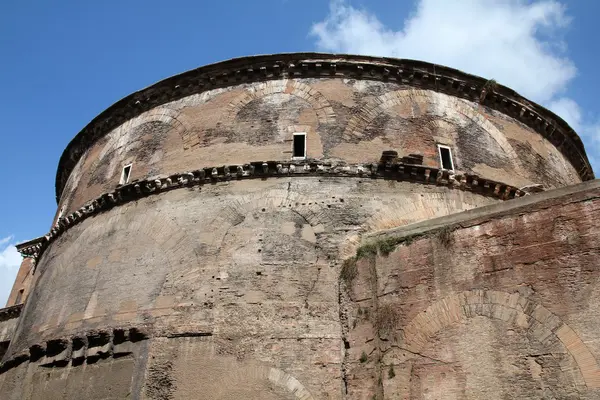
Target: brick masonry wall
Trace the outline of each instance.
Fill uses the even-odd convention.
[[[593,181],[578,187],[560,189],[558,198],[550,192],[499,203],[468,192],[399,182],[314,177],[221,183],[200,189],[177,190],[123,205],[77,224],[49,247],[40,260],[36,281],[4,361],[29,354],[20,364],[0,370],[0,390],[13,398],[38,399],[53,393],[57,399],[71,399],[80,387],[92,399],[106,397],[110,386],[114,397],[187,399],[201,391],[206,398],[366,399],[379,398],[533,398],[598,398],[600,382],[596,358],[600,351],[597,328],[599,182]],[[355,280],[344,280],[343,260],[352,257],[360,243],[360,236],[379,229],[420,221],[424,228],[385,257],[359,259]],[[403,230],[415,233],[412,225],[379,234],[376,238],[402,237]],[[120,339],[118,331],[143,330],[141,338]],[[460,209],[473,209],[461,220]],[[453,229],[438,233],[445,222]]]
[[[379,244],[394,240],[403,242],[387,255],[363,258],[357,262],[358,276],[346,287],[344,317],[347,321],[346,358],[349,398],[365,398],[383,392],[386,398],[502,399],[507,398],[600,398],[600,337],[598,333],[600,286],[600,186],[596,180],[573,194],[538,201],[526,206],[502,211],[504,205],[492,206],[489,215],[482,209],[476,218],[447,220],[452,223],[444,228],[444,220],[425,222],[420,232],[400,229],[377,238]],[[428,223],[436,227],[428,230]]]
[[[596,383],[592,329],[568,320],[579,306],[566,302],[590,276],[555,264],[548,288],[531,286],[544,281],[535,267],[546,250],[532,251],[541,235],[528,220],[534,212],[514,216],[513,228],[485,236],[473,227],[453,233],[456,249],[418,241],[376,261],[360,260],[358,278],[350,285],[342,279],[344,260],[351,258],[365,234],[499,203],[499,199],[450,187],[362,177],[277,176],[261,179],[221,181],[152,194],[91,215],[71,226],[52,241],[39,259],[29,295],[0,369],[0,392],[12,399],[75,398],[189,399],[201,391],[204,398],[326,399],[374,398],[497,397],[513,384],[526,396],[587,397]],[[538,183],[547,188],[567,186],[581,181],[573,167],[554,146],[523,124],[481,104],[429,90],[419,90],[397,83],[336,78],[301,78],[242,84],[211,90],[167,102],[122,124],[94,143],[81,158],[69,177],[58,208],[66,215],[117,186],[123,165],[133,163],[131,180],[163,176],[204,167],[291,159],[293,132],[306,132],[308,158],[333,163],[377,162],[383,150],[422,154],[426,166],[439,167],[436,143],[452,147],[456,169],[519,187]],[[584,248],[580,242],[589,240],[574,215],[560,229],[574,254]],[[535,273],[502,264],[507,250],[529,257]],[[394,309],[385,334],[373,321],[386,309]],[[481,250],[480,258],[469,255],[468,235]],[[549,289],[556,276],[571,283]],[[474,356],[476,349],[485,348],[489,358]],[[530,320],[547,316],[539,329]],[[550,307],[546,302],[562,302],[563,310]],[[415,269],[401,270],[405,257]],[[429,328],[425,310],[436,318]],[[512,324],[508,333],[496,320]],[[549,250],[566,251],[564,247],[548,244]],[[502,366],[495,370],[488,369],[494,359]],[[452,306],[452,319],[443,313]],[[500,242],[484,241],[495,236]]]
[[[69,229],[44,252],[38,263],[37,280],[31,292],[6,359],[52,340],[82,335],[92,331],[142,327],[149,329],[148,362],[140,361],[139,368],[154,372],[139,390],[151,398],[165,398],[157,382],[166,376],[174,382],[168,393],[175,398],[190,398],[188,394],[197,390],[198,373],[192,374],[189,365],[196,365],[204,376],[219,376],[224,373],[237,383],[220,389],[239,388],[222,398],[270,398],[268,388],[275,386],[273,396],[281,392],[289,396],[296,381],[315,398],[340,398],[342,392],[338,281],[341,260],[354,252],[361,233],[423,220],[493,203],[499,200],[447,187],[365,178],[285,177],[262,180],[234,181],[162,193],[120,206],[85,220]],[[258,374],[255,378],[245,378],[250,370]]]
[[[483,105],[430,90],[419,90],[395,83],[343,79],[307,78],[251,83],[211,90],[168,103],[144,113],[108,133],[87,151],[73,170],[63,193],[60,208],[65,205],[65,213],[71,212],[102,193],[112,190],[118,183],[123,166],[133,162],[131,179],[139,179],[226,164],[243,164],[251,161],[290,160],[293,132],[307,132],[307,157],[325,161],[372,162],[379,160],[383,150],[395,150],[402,156],[414,153],[424,155],[424,165],[439,167],[436,143],[452,147],[456,169],[519,187],[535,183],[551,188],[580,182],[575,170],[557,149],[540,135],[521,123]]]
[[[21,264],[6,305],[8,307],[23,303],[27,298],[33,278],[34,261],[33,258],[27,257],[23,259]]]

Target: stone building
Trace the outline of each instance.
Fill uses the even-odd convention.
[[[600,399],[600,190],[578,135],[560,118],[498,83],[442,66],[417,61],[328,54],[299,53],[240,58],[202,67],[164,80],[124,98],[96,117],[69,143],[60,160],[56,180],[57,213],[48,234],[17,247],[25,257],[7,307],[0,310],[0,398],[5,399],[548,399]]]

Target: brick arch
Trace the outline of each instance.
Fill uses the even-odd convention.
[[[182,139],[184,134],[189,128],[180,121],[178,111],[164,107],[160,108],[156,108],[144,113],[137,117],[127,121],[112,131],[109,135],[109,142],[113,142],[117,141],[129,132],[145,123],[159,121],[172,126],[179,134]],[[103,150],[98,158],[101,158],[105,155]],[[109,147],[107,142],[105,149]]]
[[[503,149],[510,159],[517,160],[518,156],[502,132],[484,117],[475,109],[464,100],[454,97],[437,93],[438,92],[412,89],[407,89],[388,92],[370,101],[359,109],[352,117],[347,124],[343,135],[347,139],[354,137],[360,138],[368,126],[381,114],[393,106],[410,104],[417,100],[422,100],[430,104],[432,98],[436,98],[439,110],[449,116],[460,116],[476,123],[484,129],[498,144]]]
[[[104,145],[98,156],[98,160],[102,160],[106,156],[112,152],[117,152],[116,156],[110,160],[107,176],[112,176],[117,165],[117,160],[127,147],[126,145],[134,141],[129,135],[136,128],[146,123],[159,121],[169,125],[174,129],[183,140],[186,131],[190,131],[185,124],[181,122],[178,111],[163,107],[150,110],[137,117],[127,121],[112,131],[107,136],[108,140]]]
[[[561,367],[572,367],[580,372],[582,380],[588,388],[596,389],[600,388],[600,369],[594,356],[572,328],[553,313],[541,305],[535,303],[518,293],[509,293],[491,290],[472,290],[454,294],[436,302],[415,316],[406,326],[403,331],[404,347],[413,353],[419,353],[436,334],[456,323],[477,316],[485,316],[493,319],[497,319],[527,330],[536,340],[550,348],[558,346],[570,354],[572,360],[568,361],[570,365]]]
[[[294,395],[295,398],[299,400],[314,400],[314,397],[310,393],[304,386],[304,385],[293,376],[279,369],[274,368],[270,368],[267,372],[267,379],[272,383],[277,386]]]
[[[209,223],[206,228],[206,232],[213,232],[209,245],[213,250],[219,248],[221,243],[224,239],[230,227],[238,224],[240,220],[250,213],[264,208],[271,210],[278,208],[283,208],[290,209],[304,219],[313,229],[326,231],[332,227],[335,222],[328,212],[324,204],[320,204],[311,198],[300,193],[279,187],[255,193],[247,194],[239,197],[235,200],[224,204],[223,209]]]
[[[315,89],[297,80],[286,79],[286,80],[269,81],[254,85],[250,87],[240,96],[229,104],[225,119],[226,123],[232,123],[240,110],[254,100],[259,99],[272,94],[283,93],[292,95],[300,98],[309,103],[316,114],[319,124],[322,125],[335,122],[335,113],[331,105],[325,96]]]

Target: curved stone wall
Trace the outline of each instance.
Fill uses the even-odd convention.
[[[125,98],[92,121],[64,151],[57,176],[58,214],[51,232],[19,250],[37,260],[32,286],[0,368],[0,390],[16,399],[77,398],[188,399],[205,390],[204,398],[319,399],[382,398],[381,368],[388,359],[372,365],[373,347],[383,339],[352,314],[372,300],[373,282],[361,270],[356,288],[348,284],[345,272],[364,234],[495,204],[524,195],[523,186],[563,187],[594,177],[577,137],[563,121],[504,87],[441,66],[430,75],[428,63],[346,56],[295,54],[281,56],[285,63],[273,56],[234,60],[182,74]],[[445,297],[432,292],[431,274],[417,277],[409,274],[410,286],[394,285],[394,293],[382,291],[384,300],[406,293],[438,299],[431,310],[440,326],[431,336],[453,329],[451,323],[471,323],[475,316],[504,318],[472,301],[474,287],[465,284],[447,300],[465,309],[446,322],[442,311]],[[392,360],[428,351],[421,327],[422,314],[414,314],[405,332],[409,355],[391,349],[388,353]],[[550,376],[584,391],[589,375],[564,378],[556,369],[578,365],[580,355],[555,356]],[[451,147],[455,171],[442,170],[438,153],[437,144]],[[292,159],[293,135],[306,133],[306,159]],[[508,296],[510,320],[528,318],[530,310],[512,305],[512,289],[500,288]],[[428,365],[420,359],[413,366],[428,373],[398,372],[401,377],[429,379]],[[415,398],[426,398],[421,383],[414,381]],[[120,181],[125,165],[132,166],[128,182]],[[446,348],[453,349],[454,341],[439,336]],[[397,282],[395,272],[384,269],[390,282]],[[381,157],[388,150],[396,151],[399,157]],[[488,329],[475,320],[480,333]],[[403,388],[388,393],[407,393]]]
[[[197,323],[211,332],[216,310],[233,302],[243,304],[269,302],[286,298],[303,306],[312,291],[333,310],[338,306],[335,291],[338,266],[345,253],[352,253],[356,239],[362,232],[413,222],[493,203],[499,200],[478,194],[445,187],[362,178],[285,177],[263,180],[235,181],[162,193],[125,204],[84,220],[59,236],[42,255],[37,268],[38,278],[22,317],[21,330],[13,344],[13,351],[23,350],[37,341],[79,331],[130,323],[142,324],[150,320],[171,320],[175,310],[180,310],[178,320]],[[270,323],[267,329],[286,331],[286,324],[272,327]],[[336,316],[324,314],[318,316],[334,323]],[[310,289],[319,270],[318,285]],[[174,320],[168,326],[178,327]],[[315,320],[311,325],[315,329],[318,325]],[[334,329],[326,324],[324,330]],[[295,282],[291,287],[284,282]]]
[[[99,115],[74,138],[61,157],[56,180],[56,196],[58,201],[73,170],[90,146],[111,131],[147,112],[157,109],[165,104],[191,96],[240,85],[289,79],[317,78],[322,79],[332,78],[354,81],[391,83],[403,87],[425,89],[476,102],[504,114],[528,127],[553,144],[569,161],[582,180],[594,179],[594,175],[579,137],[563,120],[544,108],[522,97],[510,89],[496,83],[443,66],[412,60],[312,53],[291,53],[240,58],[202,67],[167,79],[124,98]],[[331,109],[313,89],[307,91],[306,84],[296,82],[297,89],[290,89],[318,110],[322,122],[328,120],[331,115]],[[240,105],[247,105],[254,93],[267,94],[262,86],[235,100]],[[362,93],[368,97],[374,94]],[[361,112],[354,108],[353,113]]]
[[[68,213],[117,186],[124,166],[132,163],[132,180],[139,180],[221,165],[241,165],[254,161],[289,161],[292,157],[293,133],[306,132],[307,158],[321,162],[356,163],[376,163],[384,150],[396,150],[400,157],[416,154],[423,155],[423,165],[435,168],[440,167],[437,144],[448,145],[452,150],[455,170],[520,187],[538,183],[547,188],[558,187],[580,182],[577,172],[553,144],[519,121],[478,103],[430,90],[421,90],[397,83],[329,78],[304,78],[275,80],[237,85],[207,91],[171,102],[141,114],[109,132],[87,150],[76,165],[65,187],[60,205]]]
[[[341,393],[340,368],[341,364],[338,283],[341,260],[354,252],[360,233],[426,219],[497,202],[498,198],[449,187],[371,178],[275,176],[267,179],[235,180],[163,192],[126,203],[82,220],[59,235],[40,256],[37,269],[38,278],[25,307],[7,358],[29,353],[31,347],[61,338],[88,336],[88,332],[119,329],[147,329],[152,340],[149,352],[156,358],[157,370],[167,373],[161,362],[171,363],[172,374],[188,374],[185,365],[199,365],[207,376],[226,370],[242,381],[239,394],[250,393],[243,385],[258,386],[251,378],[241,378],[252,371],[278,369],[298,380],[316,398]],[[190,377],[190,382],[178,377],[177,398],[189,398],[182,394],[197,383]],[[158,391],[153,398],[164,398],[164,392]],[[153,368],[150,363],[139,368]]]

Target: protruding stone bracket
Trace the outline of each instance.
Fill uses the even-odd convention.
[[[40,362],[40,365],[45,366],[63,366],[67,364],[71,357],[72,349],[71,345],[71,341],[63,339],[59,339],[55,340],[51,340],[46,343],[45,355]]]
[[[14,360],[34,362],[44,367],[66,366],[71,360],[74,365],[81,365],[86,359],[90,364],[101,358],[125,356],[132,353],[133,343],[150,338],[149,334],[143,329],[134,327],[127,329],[117,329],[105,331],[93,331],[86,334],[63,338],[53,339],[46,342],[30,346],[28,351],[20,353],[0,365],[0,373],[17,365]]]
[[[140,327],[117,328],[106,330],[92,331],[68,337],[52,339],[42,343],[31,345],[28,350],[18,352],[0,365],[0,374],[27,361],[43,367],[65,367],[70,363],[75,366],[85,363],[93,363],[99,360],[111,357],[116,358],[127,356],[134,353],[136,343],[156,337],[164,337],[169,338],[199,336],[212,336],[212,332],[197,332],[175,333],[159,331],[154,331],[150,326],[138,326]]]
[[[16,305],[4,308],[0,308],[0,322],[5,321],[19,317],[21,313],[23,308],[23,304],[20,304]]]

